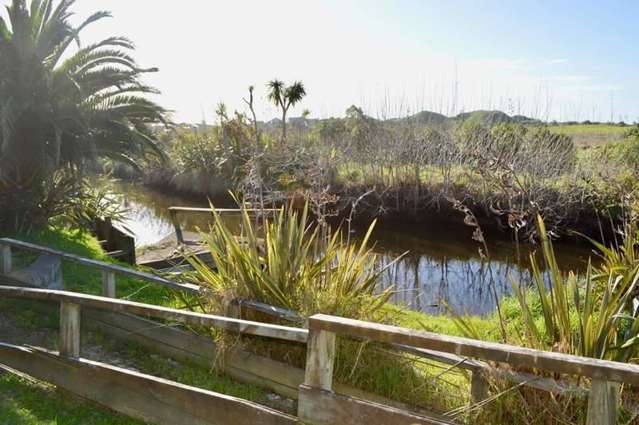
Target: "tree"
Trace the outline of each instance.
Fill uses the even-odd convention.
[[[286,141],[286,119],[288,111],[291,107],[298,103],[306,96],[306,92],[303,83],[298,81],[287,87],[281,80],[272,80],[267,85],[269,91],[268,94],[268,99],[281,109],[282,113],[282,132],[281,141],[283,145]]]
[[[151,135],[150,124],[167,123],[167,113],[162,107],[147,99],[145,95],[159,93],[153,88],[141,83],[142,75],[158,70],[140,68],[131,55],[135,45],[129,40],[121,37],[111,37],[91,45],[81,46],[79,37],[82,30],[100,20],[111,16],[109,12],[96,12],[75,28],[70,22],[74,0],[32,0],[28,8],[26,0],[13,0],[7,8],[8,22],[0,17],[0,193],[30,193],[36,206],[45,182],[53,172],[62,169],[79,169],[87,162],[103,156],[136,165],[138,158],[150,155],[161,158],[162,154]],[[75,51],[71,50],[72,44],[77,44]]]

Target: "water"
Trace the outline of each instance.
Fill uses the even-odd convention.
[[[472,230],[464,226],[460,216],[459,223],[432,223],[409,226],[400,226],[379,221],[372,238],[375,248],[386,265],[404,253],[409,251],[401,260],[387,270],[383,277],[382,286],[394,288],[393,301],[419,311],[445,315],[448,311],[443,302],[456,312],[483,315],[493,312],[496,307],[496,300],[512,293],[512,282],[527,284],[531,282],[528,257],[531,247],[523,247],[518,260],[515,245],[507,241],[492,241],[489,245],[490,261],[482,260],[479,251],[479,245],[471,239]],[[188,198],[163,193],[133,184],[118,183],[115,188],[122,196],[122,201],[129,211],[125,225],[136,235],[136,245],[141,246],[155,243],[172,233],[173,229],[168,213],[169,206],[208,207],[208,200],[204,198]],[[559,265],[566,270],[583,270],[591,250],[585,247],[569,244],[555,244]],[[209,222],[209,214],[194,214],[181,217],[181,221],[185,229],[207,229]],[[355,238],[362,235],[365,229],[354,229]]]

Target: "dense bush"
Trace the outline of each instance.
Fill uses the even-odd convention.
[[[206,264],[193,256],[189,261],[196,271],[194,277],[197,282],[210,288],[209,306],[218,314],[222,302],[229,297],[250,299],[293,310],[306,317],[316,313],[324,313],[347,317],[368,318],[388,301],[390,294],[389,290],[376,292],[381,275],[391,264],[381,267],[375,253],[367,246],[372,226],[367,235],[357,246],[348,242],[339,230],[327,235],[327,229],[312,224],[308,217],[308,205],[299,213],[292,208],[283,209],[271,220],[266,218],[262,231],[245,209],[242,213],[242,235],[235,235],[214,210],[215,221],[209,233],[203,234],[216,267],[214,271]]]
[[[8,20],[0,18],[0,197],[4,209],[2,226],[20,227],[44,224],[48,218],[43,202],[52,203],[50,198],[56,191],[50,188],[52,175],[60,170],[81,168],[98,157],[107,157],[134,164],[134,159],[148,155],[159,157],[163,156],[151,136],[149,124],[167,122],[165,110],[144,97],[158,91],[143,84],[141,79],[145,73],[156,71],[140,67],[130,55],[134,48],[130,40],[120,37],[111,37],[94,44],[78,47],[74,52],[70,46],[78,46],[80,32],[90,24],[111,15],[107,12],[97,12],[77,26],[71,24],[73,0],[47,1],[33,0],[28,8],[26,0],[14,0],[7,9]]]

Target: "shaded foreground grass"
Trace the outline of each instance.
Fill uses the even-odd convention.
[[[10,373],[0,373],[0,425],[142,425],[142,422],[115,413],[89,402],[76,399],[65,393],[57,391],[54,387]]]

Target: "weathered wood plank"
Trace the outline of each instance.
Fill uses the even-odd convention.
[[[83,313],[83,323],[93,329],[100,330],[106,334],[123,341],[130,341],[140,345],[151,351],[182,361],[189,362],[204,367],[210,368],[214,361],[220,361],[218,347],[211,338],[193,334],[177,328],[132,315],[94,310],[84,308]],[[305,370],[275,360],[238,349],[233,349],[225,355],[220,365],[223,372],[240,381],[268,388],[280,395],[298,400],[298,388],[304,381]],[[375,394],[369,393],[338,382],[333,382],[334,392],[400,408],[406,408],[406,406]]]
[[[102,270],[103,296],[110,298],[116,298],[116,276],[114,272],[106,270]]]
[[[197,326],[217,327],[230,331],[239,333],[305,343],[308,337],[308,331],[303,329],[230,318],[222,316],[217,316],[127,301],[68,292],[15,287],[0,287],[0,296],[10,298],[20,298],[46,301],[75,303],[86,307],[109,311],[133,314],[149,318],[154,318]]]
[[[181,225],[178,219],[178,213],[206,213],[213,214],[213,210],[211,208],[181,207],[174,206],[169,208],[169,215],[175,230],[175,233],[178,244],[184,244],[185,242],[184,236]],[[271,213],[281,211],[277,209],[217,209],[216,207],[215,212],[218,214],[224,214],[231,213],[238,214],[245,212],[250,214],[257,213]]]
[[[60,355],[65,357],[76,358],[80,358],[80,344],[81,322],[81,308],[78,304],[67,302],[62,302],[60,305],[60,318],[59,341],[59,345]]]
[[[299,389],[300,405],[304,404],[307,408],[298,415],[300,420],[310,425],[340,425],[352,423],[371,425],[449,425],[453,423],[434,417],[425,417],[402,410],[350,397],[339,395],[329,391],[325,391],[301,385]]]
[[[133,342],[149,350],[172,358],[176,360],[191,363],[208,369],[217,361],[220,354],[219,348],[211,338],[197,335],[153,321],[126,314],[83,309],[83,319],[85,324],[119,340]],[[220,365],[223,372],[240,381],[268,388],[285,397],[297,399],[297,386],[303,382],[304,370],[268,358],[256,355],[234,348],[224,356]]]
[[[34,262],[26,267],[12,271],[7,277],[27,285],[44,289],[63,290],[64,286],[62,272],[62,267],[60,258],[52,255],[43,254],[38,256]]]
[[[479,371],[473,371],[471,377],[471,388],[470,392],[471,398],[471,403],[478,403],[488,398],[489,392],[489,385],[487,380],[483,372],[478,370]]]
[[[11,273],[12,269],[12,254],[10,245],[2,244],[0,247],[0,275],[7,275]]]
[[[128,314],[82,308],[82,321],[83,327],[101,331],[121,341],[133,342],[153,352],[207,368],[220,358],[218,348],[211,338],[194,334],[177,327]],[[221,370],[239,381],[262,386],[288,398],[298,399],[298,388],[304,381],[305,370],[287,364],[241,350],[235,349],[225,355]],[[366,392],[350,386],[335,382],[334,390],[339,393],[401,408],[406,408],[402,404],[371,393]],[[41,304],[42,314],[52,314],[52,304]]]
[[[271,213],[280,211],[280,209],[257,209],[253,208],[247,209],[241,209],[219,208],[215,208],[216,213],[237,213],[246,212],[250,214],[253,213],[260,213],[264,212]],[[190,213],[188,212],[205,213],[213,213],[211,208],[185,207],[173,206],[169,208],[169,212],[183,212]]]
[[[176,282],[148,273],[116,265],[71,254],[46,247],[22,241],[6,238],[0,239],[0,246],[9,246],[34,252],[56,256],[71,261],[101,270],[105,270],[151,282],[165,286],[172,289],[195,293],[199,293],[201,289],[198,285],[186,284]]]
[[[617,422],[617,410],[619,403],[619,384],[611,382],[593,379],[590,391],[586,425],[615,425]]]
[[[220,361],[218,347],[211,338],[193,334],[184,330],[135,316],[89,309],[84,308],[83,313],[83,324],[120,340],[134,342],[154,352],[182,361],[189,362],[200,366],[210,368],[214,361]],[[268,388],[280,395],[298,400],[298,387],[304,382],[305,370],[268,358],[237,349],[233,349],[225,355],[220,365],[223,372],[240,381]],[[336,382],[332,382],[335,393],[351,396],[402,409],[408,409],[404,404]]]
[[[196,388],[159,378],[83,359],[65,359],[39,349],[16,347],[0,343],[0,363],[36,378],[50,383],[119,412],[144,421],[161,425],[290,425],[298,423],[296,418],[252,402],[221,394]]]
[[[436,334],[430,332],[410,330],[397,327],[323,315],[315,315],[309,319],[309,329],[327,331],[359,338],[364,338],[394,344],[406,345],[491,361],[506,363],[515,366],[540,369],[553,372],[577,375],[598,379],[639,385],[639,365],[594,359],[501,344]]]
[[[336,335],[334,333],[321,330],[311,330],[308,339],[306,361],[305,378],[304,383],[308,386],[328,391],[332,391],[333,381],[333,373],[335,358]]]

